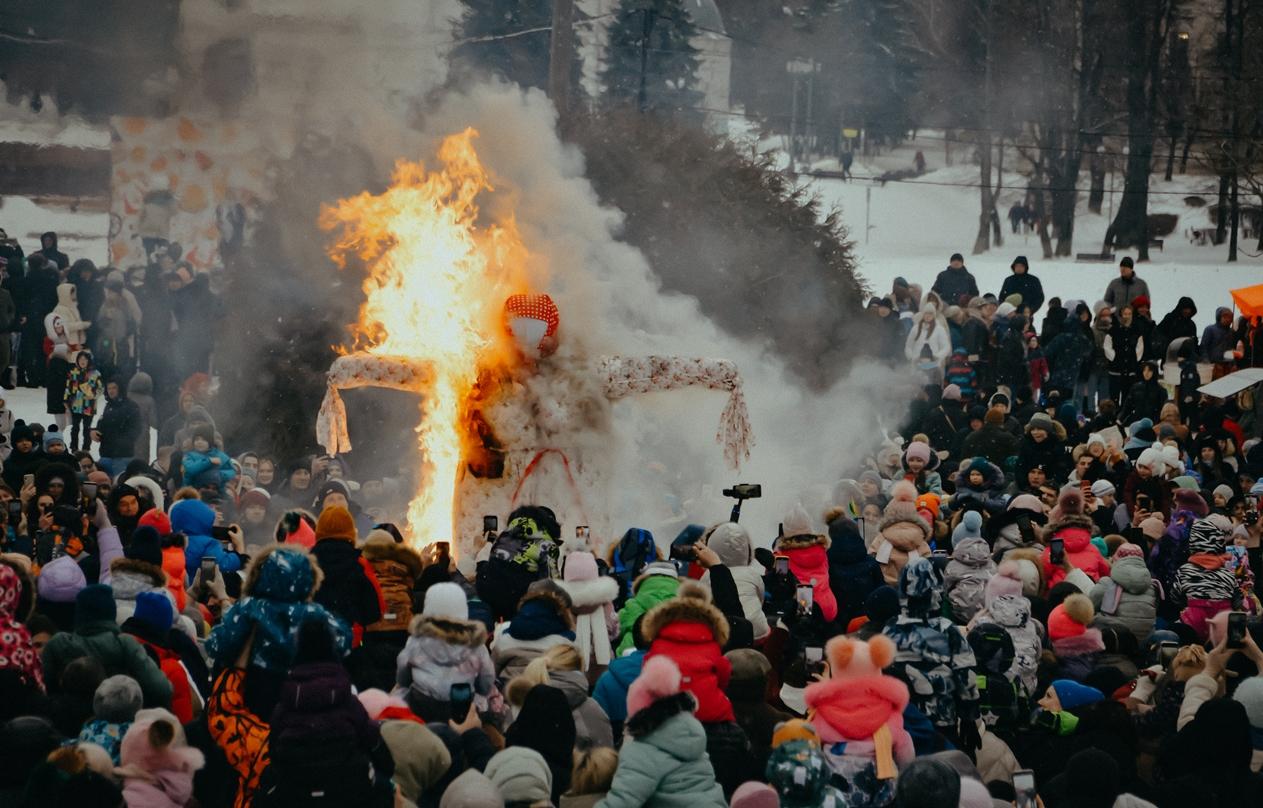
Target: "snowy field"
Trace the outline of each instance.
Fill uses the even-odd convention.
[[[932,140],[923,144],[930,171],[913,181],[880,185],[868,182],[815,179],[809,184],[825,205],[839,205],[861,261],[860,270],[876,294],[888,294],[894,277],[901,276],[928,289],[953,252],[962,253],[982,292],[998,293],[1015,255],[1026,255],[1033,273],[1041,279],[1047,297],[1084,300],[1090,304],[1101,297],[1108,282],[1118,274],[1117,263],[1078,263],[1072,257],[1044,261],[1038,235],[1011,235],[1007,215],[1010,205],[1024,197],[1022,176],[1006,172],[1005,182],[1013,187],[1002,191],[998,208],[1004,231],[1004,245],[979,256],[970,255],[977,229],[979,189],[954,186],[979,184],[978,167],[971,165],[942,166],[942,151],[934,152]],[[1162,181],[1160,175],[1151,181],[1150,213],[1175,213],[1181,217],[1173,233],[1166,237],[1163,252],[1151,251],[1151,261],[1137,266],[1137,272],[1150,286],[1155,317],[1161,318],[1183,294],[1192,297],[1199,308],[1198,325],[1205,326],[1215,307],[1232,305],[1228,290],[1263,282],[1263,260],[1244,254],[1256,251],[1257,241],[1241,239],[1241,259],[1234,264],[1226,263],[1227,246],[1194,246],[1185,234],[1188,229],[1211,226],[1207,209],[1186,206],[1184,196],[1198,194],[1212,203],[1215,199],[1215,177],[1177,175],[1170,184]],[[1103,214],[1088,213],[1085,192],[1081,197],[1075,225],[1074,252],[1099,252],[1109,220],[1108,193]],[[877,175],[888,169],[911,167],[915,144],[882,156],[870,165],[855,164],[852,172],[858,176]],[[865,244],[866,191],[871,188],[868,240]],[[1113,205],[1121,201],[1122,179],[1116,175]],[[1087,173],[1080,177],[1079,187],[1088,187]]]

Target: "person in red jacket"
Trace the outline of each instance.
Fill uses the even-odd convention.
[[[1094,582],[1109,575],[1111,567],[1091,540],[1094,523],[1084,512],[1084,498],[1079,486],[1067,486],[1060,492],[1057,505],[1051,513],[1047,532],[1048,544],[1042,555],[1046,586],[1050,589],[1065,579],[1068,570],[1064,566],[1061,559],[1054,561],[1052,557],[1053,541],[1060,539],[1063,545],[1063,562],[1081,570]]]
[[[801,505],[796,505],[786,516],[782,524],[784,535],[777,539],[774,549],[776,555],[788,557],[790,569],[799,585],[812,585],[814,604],[819,607],[821,615],[826,623],[831,623],[837,618],[838,604],[830,586],[827,550],[830,543],[828,536],[814,533],[810,518]]]
[[[756,769],[748,737],[736,722],[732,705],[725,692],[731,673],[731,663],[724,657],[723,650],[729,639],[729,625],[722,613],[711,602],[710,590],[703,584],[688,581],[681,583],[676,596],[653,607],[642,619],[642,635],[650,642],[645,661],[657,656],[666,656],[674,661],[682,674],[682,689],[691,693],[697,701],[696,718],[702,723],[707,735],[707,749],[718,781],[728,797]]]

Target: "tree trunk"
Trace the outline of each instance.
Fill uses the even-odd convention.
[[[994,207],[992,191],[991,160],[991,144],[989,132],[983,132],[979,143],[980,171],[980,202],[979,227],[972,254],[977,255],[988,251],[990,247],[991,212]]]
[[[1108,234],[1116,247],[1136,247],[1139,261],[1148,261],[1148,223],[1147,218],[1148,184],[1151,168],[1153,146],[1152,113],[1148,83],[1152,55],[1149,37],[1153,14],[1144,0],[1128,0],[1126,48],[1129,54],[1127,86],[1128,138],[1129,150],[1124,180],[1124,190],[1117,214]]]
[[[1189,129],[1185,138],[1181,156],[1180,167],[1180,175],[1186,174],[1188,160],[1190,155],[1191,145],[1195,138],[1196,128],[1194,127]]]
[[[1172,180],[1174,165],[1176,146],[1177,148],[1177,136],[1172,133],[1170,144],[1164,178],[1168,183]]]
[[[995,188],[992,198],[992,205],[990,213],[993,228],[993,246],[998,247],[1003,246],[1003,227],[995,209],[1003,183],[1004,146],[1002,137],[997,150],[998,154],[996,172]]]
[[[1218,245],[1225,242],[1227,235],[1229,204],[1228,198],[1229,192],[1229,178],[1227,174],[1219,176],[1218,203],[1216,215],[1216,227],[1214,244]]]
[[[1053,258],[1054,254],[1052,242],[1048,228],[1049,217],[1046,203],[1045,176],[1043,165],[1044,158],[1041,152],[1040,162],[1036,166],[1033,181],[1033,199],[1036,218],[1038,223],[1037,230],[1040,240],[1043,258],[1047,260]]]
[[[1075,213],[1077,202],[1077,192],[1074,181],[1080,170],[1083,151],[1075,150],[1065,157],[1062,170],[1054,174],[1052,196],[1052,218],[1058,240],[1055,252],[1057,256],[1072,256]],[[1078,135],[1068,135],[1074,138]]]
[[[1238,238],[1240,218],[1240,212],[1237,177],[1234,171],[1231,181],[1231,229],[1230,233],[1228,262],[1236,262],[1238,258]]]
[[[1105,181],[1106,177],[1105,162],[1106,158],[1094,150],[1089,160],[1090,188],[1088,203],[1089,212],[1101,214],[1105,191]]]

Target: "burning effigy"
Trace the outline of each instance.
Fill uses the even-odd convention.
[[[405,528],[411,545],[450,540],[458,552],[482,534],[483,515],[505,516],[520,503],[548,504],[565,525],[598,525],[610,465],[619,461],[599,444],[577,438],[609,429],[611,401],[637,394],[699,386],[728,393],[717,436],[728,464],[735,468],[748,457],[753,437],[737,367],[727,360],[661,356],[586,356],[581,335],[565,332],[563,314],[530,270],[532,259],[511,217],[489,224],[482,220],[477,200],[493,184],[474,147],[475,130],[447,136],[438,149],[438,168],[429,172],[421,163],[398,161],[389,187],[381,194],[364,193],[324,208],[319,224],[338,235],[330,256],[344,266],[353,255],[366,265],[365,299],[352,330],[353,341],[331,365],[317,423],[317,439],[331,455],[351,450],[346,413],[340,390],[377,386],[413,392],[421,398],[416,440],[422,466],[419,488],[410,503]]]

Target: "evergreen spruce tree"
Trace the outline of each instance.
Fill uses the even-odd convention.
[[[449,61],[457,78],[487,70],[523,86],[547,89],[549,73],[552,0],[463,0],[464,11],[456,23],[455,37],[462,43],[452,50]],[[582,62],[576,46],[571,66],[571,94],[581,93]]]
[[[697,113],[701,104],[702,94],[696,88],[699,65],[698,50],[691,44],[698,31],[682,0],[620,0],[615,20],[609,28],[606,55],[600,79],[607,100],[615,104],[631,104],[662,112]]]

